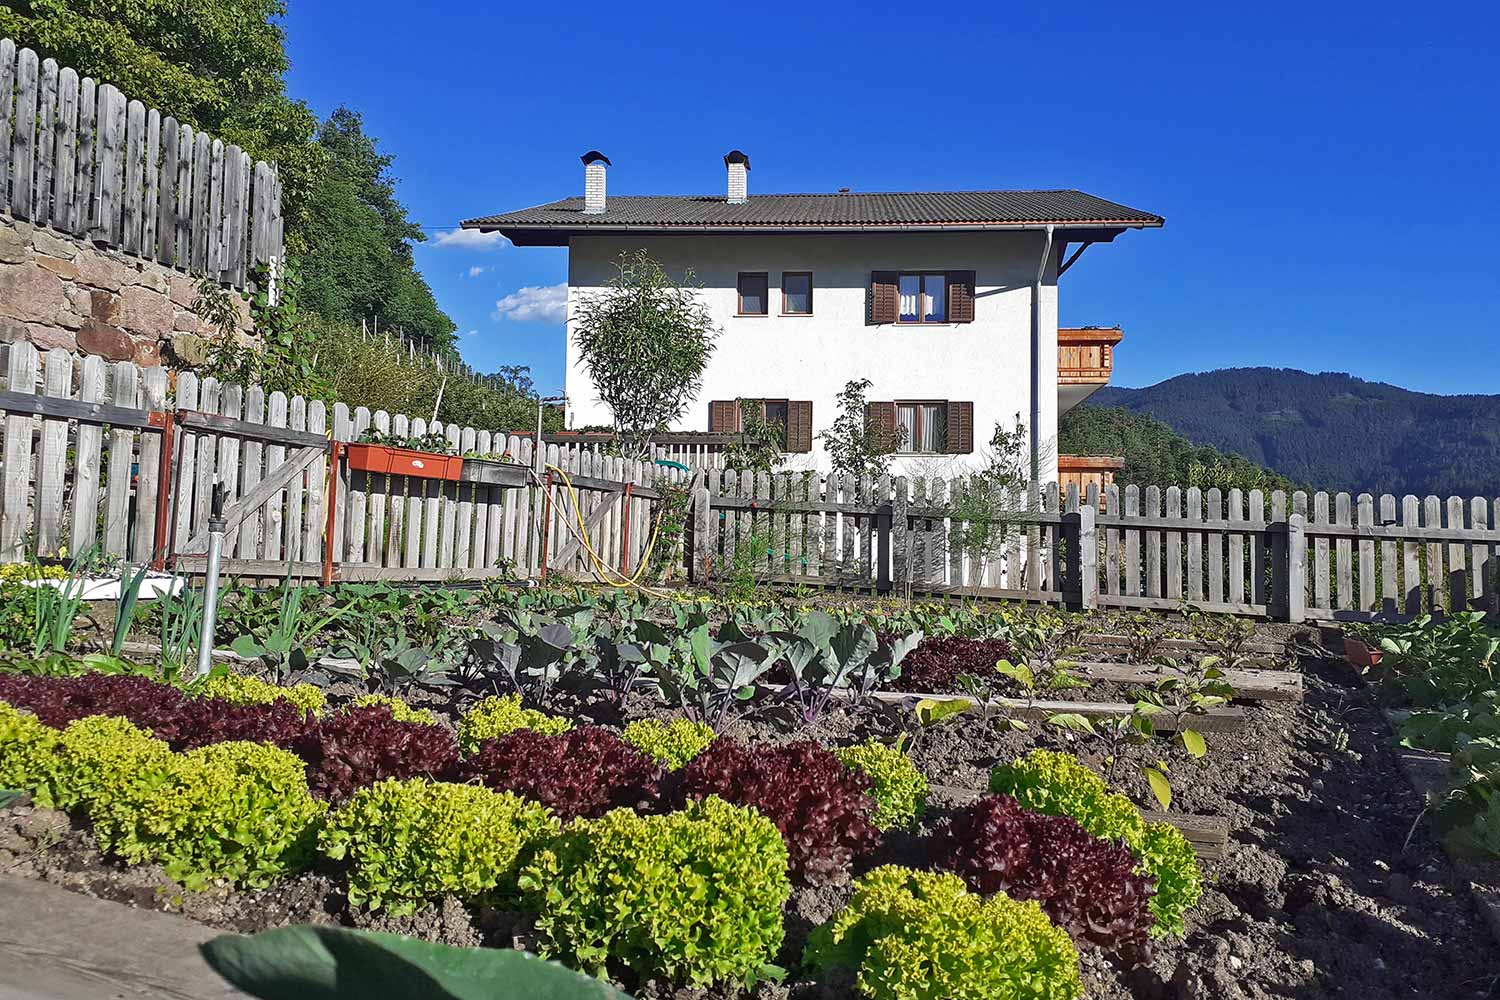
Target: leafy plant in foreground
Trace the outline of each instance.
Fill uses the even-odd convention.
[[[389,934],[323,925],[298,925],[259,932],[253,935],[220,935],[198,946],[208,964],[231,985],[263,1000],[346,1000],[354,996],[370,1000],[403,1000],[420,995],[425,1000],[573,1000],[629,1000],[629,996],[598,980],[515,949],[462,948]]]
[[[537,853],[518,879],[524,906],[536,912],[545,955],[558,955],[596,976],[627,969],[641,978],[658,978],[700,987],[725,981],[751,987],[757,980],[779,977],[780,971],[770,964],[783,940],[782,908],[790,895],[786,849],[774,825],[753,809],[738,808],[712,797],[665,816],[642,816],[621,808],[596,820],[577,820]]]
[[[777,650],[773,647],[752,641],[720,642],[711,637],[707,625],[700,625],[675,643],[669,655],[660,660],[652,659],[653,668],[668,704],[681,710],[689,720],[705,724],[717,731],[721,730],[737,705],[755,697],[757,681],[775,664]]]
[[[809,741],[777,746],[747,747],[721,737],[679,772],[679,793],[690,800],[714,795],[736,805],[753,807],[771,820],[785,837],[793,878],[816,885],[830,880],[848,869],[854,857],[869,850],[879,842],[879,833],[871,821],[876,803],[869,793],[870,781],[861,772],[848,771],[834,754]]]
[[[1152,916],[1147,905],[1154,891],[1152,880],[1136,873],[1136,858],[1126,847],[1088,834],[1073,818],[1024,810],[1009,796],[988,795],[943,821],[934,836],[935,866],[956,872],[974,890],[987,895],[1002,892],[1014,899],[1032,899],[1081,946],[1090,945],[1118,955],[1133,966],[1150,962]]]
[[[546,808],[513,795],[473,785],[462,785],[418,779],[384,780],[355,792],[345,804],[330,812],[319,838],[319,848],[326,856],[347,866],[350,904],[397,915],[413,912],[421,902],[451,893],[466,901],[489,902],[514,890],[519,866],[528,851],[556,835],[558,825]]]
[[[795,632],[778,632],[771,636],[775,657],[788,665],[791,680],[779,693],[779,698],[798,709],[802,722],[811,723],[822,717],[835,697],[843,692],[868,697],[900,676],[902,659],[923,639],[920,631],[887,642],[869,625],[840,624],[824,612],[813,612],[801,619]]]
[[[860,994],[873,1000],[1075,1000],[1083,996],[1078,955],[1065,930],[1054,926],[1036,902],[1017,902],[1000,893],[985,899],[969,892],[957,876],[885,865],[857,878],[853,898],[834,919],[816,929],[808,941],[804,962],[815,968],[842,967],[854,970]]]

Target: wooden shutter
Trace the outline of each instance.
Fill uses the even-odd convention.
[[[896,407],[894,402],[868,402],[866,406],[866,432],[875,447],[882,450],[892,450],[897,446],[896,419]]]
[[[948,318],[950,322],[961,323],[973,322],[975,317],[974,297],[975,293],[975,271],[950,271],[947,276],[948,286]]]
[[[899,273],[892,271],[874,271],[871,276],[871,282],[868,296],[867,325],[896,323],[898,317],[899,300],[897,289]]]
[[[737,401],[731,400],[710,401],[709,408],[709,433],[734,433],[739,431]]]
[[[968,401],[949,401],[946,406],[947,436],[947,454],[970,454],[974,451],[973,430],[973,403]]]
[[[812,449],[813,436],[812,423],[812,401],[788,401],[788,415],[786,441],[786,450],[791,453],[809,453]]]

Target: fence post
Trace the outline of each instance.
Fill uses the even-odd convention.
[[[891,563],[892,559],[892,504],[886,502],[875,509],[875,527],[877,539],[876,566],[877,593],[881,595],[890,594],[892,587]]]
[[[700,486],[693,491],[693,521],[690,578],[695,584],[706,585],[709,581],[712,550],[711,533],[711,503],[709,491],[706,486]]]
[[[1306,571],[1306,554],[1305,515],[1293,512],[1287,520],[1286,539],[1285,579],[1287,594],[1287,622],[1299,623],[1305,620],[1306,598],[1305,575]]]
[[[1091,505],[1082,504],[1077,511],[1064,514],[1062,518],[1063,533],[1067,544],[1067,559],[1066,578],[1074,593],[1075,601],[1074,610],[1091,610],[1098,607],[1097,541],[1095,530],[1095,511]]]

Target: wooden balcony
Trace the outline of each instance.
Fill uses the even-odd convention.
[[[1078,328],[1058,328],[1058,414],[1065,413],[1110,381],[1114,348],[1124,338],[1120,327],[1082,327]]]

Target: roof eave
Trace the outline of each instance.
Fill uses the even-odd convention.
[[[468,220],[462,223],[462,228],[499,233],[516,246],[566,246],[572,236],[634,234],[665,235],[675,234],[762,235],[888,233],[991,232],[1037,231],[1052,227],[1058,240],[1070,241],[1110,242],[1127,229],[1161,228],[1165,220],[1065,221],[1014,223],[867,224],[833,225],[688,225],[594,224],[584,225],[488,223],[482,220]]]

